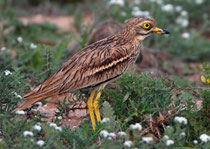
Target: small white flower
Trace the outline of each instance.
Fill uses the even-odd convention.
[[[0,139],[0,143],[2,141],[1,137]]]
[[[114,133],[109,133],[108,136],[112,138],[116,138],[116,134]]]
[[[108,137],[108,140],[112,140],[112,137]]]
[[[182,7],[180,6],[176,6],[175,9],[178,13],[179,12],[182,10]]]
[[[187,27],[189,23],[190,22],[186,19],[185,18],[181,24],[183,27]]]
[[[198,5],[203,3],[205,1],[203,0],[195,0],[195,3],[198,4]]]
[[[149,143],[153,141],[153,138],[151,137],[142,137],[142,140],[147,143]]]
[[[196,144],[199,142],[196,140],[194,140],[193,143]]]
[[[127,147],[131,147],[133,143],[131,142],[133,141],[125,141],[123,145],[123,146]]]
[[[55,127],[55,129],[61,132],[62,130],[62,128],[60,127]]]
[[[62,119],[62,116],[60,116],[56,117],[60,120]]]
[[[31,49],[36,49],[38,47],[33,43],[31,43],[30,46]]]
[[[202,142],[206,142],[210,141],[210,136],[207,135],[207,134],[203,134],[199,137]]]
[[[174,144],[174,141],[172,140],[167,140],[166,142],[166,146],[169,146]]]
[[[6,76],[8,75],[12,75],[12,74],[9,70],[5,70],[4,72]]]
[[[190,39],[190,34],[187,32],[183,33],[182,34],[182,38],[188,39],[189,37]]]
[[[40,141],[37,141],[37,145],[42,146],[46,143],[42,140],[38,140]]]
[[[131,123],[130,128],[133,130],[140,130],[138,131],[142,130],[142,126],[138,123],[134,124],[136,125],[132,124]]]
[[[118,135],[121,137],[125,137],[126,135],[126,133],[122,131],[118,132]]]
[[[2,47],[1,50],[1,51],[5,51],[6,49],[6,47]]]
[[[187,123],[187,119],[184,117],[180,117],[176,116],[174,119],[175,122],[182,123],[186,125]]]
[[[40,106],[44,105],[41,103],[43,102],[36,102],[35,105]]]
[[[142,126],[138,123],[135,124],[135,125],[138,130],[142,130]]]
[[[150,17],[150,13],[147,11],[142,11],[138,8],[140,7],[133,7],[132,14],[134,16],[139,16]]]
[[[124,6],[124,0],[111,0],[108,2],[108,6],[115,5]]]
[[[104,137],[104,138],[108,137],[109,134],[107,130],[103,130],[100,132],[100,136]]]
[[[189,24],[189,22],[187,18],[183,17],[179,17],[176,19],[176,23],[182,26],[183,27],[187,27]]]
[[[103,118],[101,122],[101,123],[105,123],[110,121],[110,119],[108,118]]]
[[[52,127],[56,128],[57,126],[58,125],[54,123],[50,123],[49,126]]]
[[[150,17],[150,13],[147,11],[142,11],[142,16],[149,17]]]
[[[34,125],[33,128],[38,131],[42,131],[40,130],[42,129],[40,125]]]
[[[62,131],[62,128],[57,126],[58,125],[54,123],[50,123],[49,125],[50,127],[54,127],[56,130],[61,131]]]
[[[166,12],[173,12],[174,8],[175,7],[171,4],[167,4],[163,6],[162,5],[162,10]]]
[[[185,137],[186,136],[185,132],[183,132],[179,134],[181,135],[179,136]]]
[[[29,136],[33,136],[33,132],[29,131],[24,131],[23,133],[24,137]]]
[[[168,135],[164,135],[163,139],[168,140],[169,138],[169,136]]]
[[[12,93],[18,98],[22,99],[22,97],[20,95],[13,91]]]
[[[181,16],[188,16],[188,12],[184,10],[181,12]]]
[[[17,37],[17,40],[20,44],[23,40],[22,37],[18,36],[20,37]]]
[[[22,110],[19,111],[19,110],[15,112],[17,115],[25,115],[25,112]]]
[[[21,99],[23,98],[19,95],[16,96]]]
[[[135,129],[135,125],[133,124],[131,124],[130,127],[130,129],[134,130]]]

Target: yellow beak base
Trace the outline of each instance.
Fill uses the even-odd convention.
[[[156,27],[152,30],[156,33],[159,34],[169,34],[171,33],[166,30]]]

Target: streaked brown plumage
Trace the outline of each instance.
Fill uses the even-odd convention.
[[[56,95],[74,91],[85,88],[89,87],[93,87],[94,89],[88,102],[88,105],[93,126],[95,130],[95,120],[92,120],[93,114],[91,106],[95,108],[95,112],[98,108],[96,103],[92,104],[95,92],[95,89],[99,89],[100,87],[113,80],[119,77],[123,72],[127,70],[130,65],[135,62],[141,50],[141,43],[145,37],[149,36],[155,33],[165,34],[169,33],[167,31],[157,28],[154,19],[137,17],[128,20],[126,24],[125,24],[121,33],[108,37],[90,45],[85,48],[78,53],[73,56],[60,70],[49,78],[43,83],[27,94],[23,97],[27,100],[14,111],[25,109],[34,103],[43,99]],[[100,113],[96,114],[97,120],[100,121]],[[100,93],[99,91],[96,98],[100,98]]]

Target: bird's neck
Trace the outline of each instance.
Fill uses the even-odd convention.
[[[137,36],[132,36],[134,35],[121,33],[117,35],[119,36],[117,37],[121,37],[117,39],[121,39],[122,42],[123,40],[125,45],[126,43],[130,48],[129,53],[130,51],[130,54],[133,59],[137,59],[138,56],[141,51],[142,48],[140,47],[142,47],[141,44],[143,40],[143,39]]]
[[[124,30],[121,34],[122,36],[123,37],[128,40],[131,44],[136,46],[136,47],[140,45],[141,45],[141,44],[145,37],[141,35],[137,35],[134,33],[127,31]]]

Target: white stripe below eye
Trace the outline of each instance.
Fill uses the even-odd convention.
[[[144,40],[146,36],[138,36],[137,39],[140,40]]]

